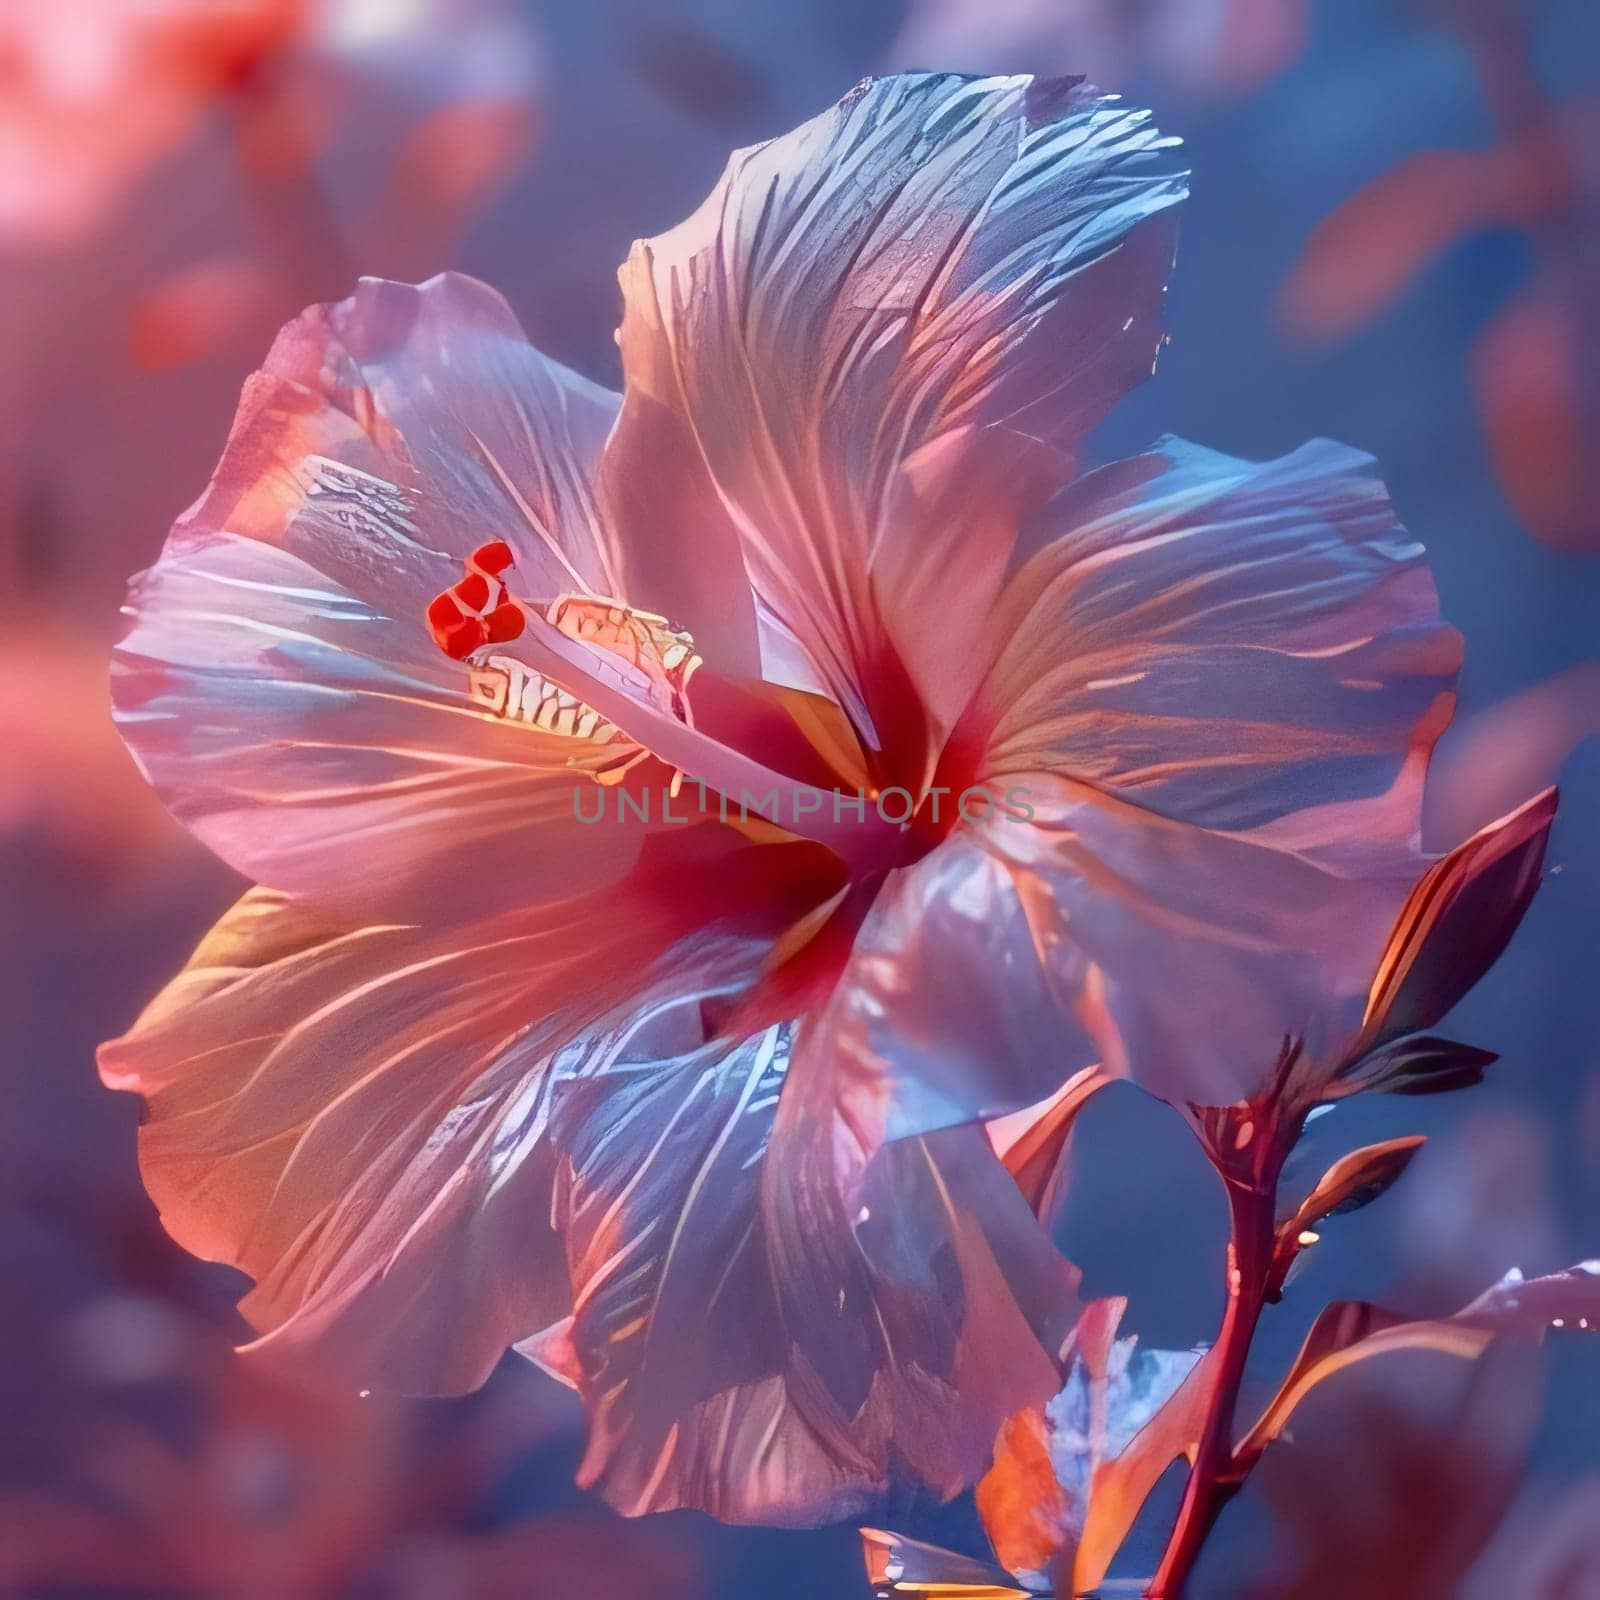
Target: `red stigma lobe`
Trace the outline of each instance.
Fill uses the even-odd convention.
[[[430,631],[438,647],[454,660],[464,660],[484,645],[508,642],[521,634],[527,622],[521,607],[508,596],[502,577],[513,566],[513,555],[505,541],[496,540],[482,545],[466,559],[464,576],[430,603],[425,612]]]

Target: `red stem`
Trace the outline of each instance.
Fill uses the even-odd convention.
[[[1179,1600],[1196,1560],[1220,1513],[1241,1487],[1246,1469],[1235,1457],[1233,1437],[1238,1396],[1253,1336],[1263,1307],[1273,1254],[1276,1174],[1250,1184],[1227,1180],[1232,1226],[1228,1257],[1228,1297],[1224,1317],[1212,1357],[1218,1364],[1207,1415],[1171,1537],[1158,1570],[1144,1594],[1152,1600]]]

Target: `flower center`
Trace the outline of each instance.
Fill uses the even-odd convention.
[[[582,742],[602,757],[594,765],[582,761],[600,784],[616,784],[650,753],[591,706],[509,653],[493,649],[517,639],[527,627],[527,603],[512,599],[505,584],[514,558],[503,540],[481,546],[468,558],[464,577],[429,604],[427,616],[433,639],[446,654],[468,665],[470,698],[490,712],[558,737]],[[665,618],[637,610],[605,596],[563,595],[538,608],[546,622],[594,656],[596,673],[630,695],[692,728],[694,724],[687,694],[689,679],[701,663],[689,633],[672,628]],[[675,775],[671,792],[677,794],[682,773]]]
[[[569,743],[565,765],[610,785],[651,755],[673,772],[669,796],[677,796],[686,777],[738,807],[753,804],[784,833],[826,845],[854,871],[879,871],[903,852],[904,828],[867,810],[863,817],[839,816],[821,791],[769,766],[758,756],[695,727],[687,692],[689,680],[702,663],[691,636],[658,617],[607,597],[564,595],[544,604],[514,600],[506,588],[513,555],[504,541],[493,541],[472,553],[463,577],[429,604],[426,617],[434,640],[449,657],[468,666],[470,697],[487,711]]]

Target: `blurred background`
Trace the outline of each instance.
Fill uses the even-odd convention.
[[[1456,1097],[1360,1102],[1318,1121],[1305,1176],[1354,1144],[1414,1129],[1433,1138],[1391,1197],[1333,1226],[1259,1342],[1262,1374],[1282,1364],[1326,1299],[1374,1297],[1415,1312],[1453,1309],[1511,1266],[1551,1271],[1600,1248],[1600,17],[1593,0],[254,0],[6,0],[0,11],[0,1011],[0,1282],[0,1593],[27,1595],[836,1597],[866,1592],[854,1532],[728,1530],[687,1514],[628,1525],[571,1487],[582,1422],[569,1395],[510,1357],[485,1391],[456,1403],[310,1395],[235,1359],[237,1280],[166,1242],[137,1179],[134,1100],[99,1088],[93,1047],[124,1027],[241,886],[163,816],[108,727],[104,668],[124,585],[209,477],[243,382],[286,317],[372,273],[413,279],[455,265],[500,287],[543,350],[615,384],[616,267],[631,242],[687,215],[732,149],[808,118],[866,74],[904,66],[1081,73],[1148,103],[1187,142],[1195,173],[1160,373],[1110,419],[1101,444],[1119,455],[1168,430],[1250,457],[1328,433],[1374,452],[1468,642],[1462,710],[1438,761],[1429,842],[1445,847],[1559,775],[1566,791],[1547,880],[1520,937],[1451,1030],[1504,1056],[1485,1086]],[[1197,1594],[1584,1599],[1600,1595],[1600,1356],[1559,1345],[1467,1369],[1422,1357],[1370,1363],[1324,1389],[1219,1528]],[[1166,1347],[1209,1339],[1221,1307],[1222,1198],[1169,1112],[1115,1089],[1086,1114],[1059,1239],[1096,1292],[1131,1296],[1126,1327]],[[894,1505],[887,1525],[979,1549],[970,1506]],[[1148,1571],[1171,1495],[1141,1525],[1126,1566]]]

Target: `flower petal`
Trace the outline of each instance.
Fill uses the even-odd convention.
[[[527,1034],[531,1003],[574,983],[572,967],[534,932],[503,929],[463,945],[401,927],[335,928],[269,891],[252,890],[226,917],[126,1036],[101,1047],[101,1073],[109,1085],[143,1093],[149,1108],[140,1143],[145,1182],[170,1233],[190,1252],[238,1267],[258,1281],[241,1309],[280,1348],[318,1340],[321,1362],[350,1381],[413,1390],[462,1391],[482,1381],[508,1344],[562,1314],[568,1292],[558,1247],[546,1224],[549,1171],[535,1151],[544,1113],[541,1071],[553,1024]]]
[[[993,625],[996,663],[951,744],[986,787],[1025,798],[1035,820],[985,822],[983,842],[1014,870],[1055,988],[1075,1011],[1092,997],[1097,1038],[1061,1062],[1062,1075],[1099,1059],[1169,1098],[1224,1104],[1257,1089],[1287,1037],[1304,1041],[1313,1060],[1354,1038],[1353,998],[1368,987],[1388,926],[1417,867],[1421,786],[1432,742],[1449,716],[1460,643],[1439,621],[1431,579],[1362,456],[1319,442],[1275,463],[1249,465],[1171,441],[1158,454],[1095,472],[1060,497],[1029,531],[1037,547],[1017,573]]]
[[[1054,1368],[1039,1341],[1070,1319],[1074,1276],[1047,1241],[977,1128],[887,1147],[872,1164],[835,1167],[835,1125],[822,1061],[789,1061],[806,1036],[781,1022],[735,1044],[717,1040],[674,1058],[629,1063],[558,1086],[553,1128],[566,1156],[556,1212],[566,1235],[576,1303],[571,1336],[592,1411],[592,1436],[581,1475],[629,1514],[691,1505],[728,1520],[808,1523],[851,1515],[880,1502],[891,1482],[912,1481],[949,1496],[977,1475],[1003,1416],[1054,1388]]]
[[[1064,481],[1083,435],[1151,365],[1172,239],[1164,213],[1185,191],[1146,115],[1072,81],[910,74],[863,83],[836,107],[786,136],[735,154],[718,188],[691,220],[636,248],[622,275],[628,313],[621,333],[628,395],[619,451],[638,413],[651,458],[693,440],[705,473],[681,505],[697,523],[712,504],[720,560],[740,549],[759,603],[780,634],[802,642],[823,685],[882,746],[916,735],[905,673],[937,719],[955,713],[969,686],[977,627],[998,589],[1021,511]],[[659,527],[674,510],[657,502],[654,522],[635,528],[621,557],[629,573],[660,570],[646,538],[700,562],[711,536],[694,528]]]
[[[626,866],[637,846],[622,830],[580,830],[573,821],[573,742],[498,723],[470,700],[466,670],[441,656],[424,622],[429,600],[461,577],[461,558],[489,539],[511,546],[524,593],[551,595],[606,580],[589,479],[618,401],[534,352],[499,296],[469,279],[446,274],[418,288],[366,279],[350,301],[311,309],[287,327],[248,386],[213,484],[175,527],[159,562],[132,587],[131,625],[114,667],[114,698],[123,732],[164,799],[229,863],[270,886],[318,895],[359,915],[387,915],[402,897],[423,892],[444,915],[481,892],[536,899]]]
[[[433,646],[420,618],[388,615],[289,551],[234,534],[187,534],[131,590],[131,623],[112,664],[116,720],[144,770],[175,814],[230,865],[271,887],[310,896],[355,918],[476,918],[491,911],[561,897],[615,878],[636,856],[646,829],[580,822],[574,789],[586,793],[593,781],[566,762],[588,744],[496,718],[470,699],[468,672]]]
[[[1357,1035],[1366,989],[1405,883],[1392,877],[1346,876],[1292,851],[1159,817],[1094,787],[1038,777],[1008,793],[1031,817],[997,807],[986,820],[958,830],[914,866],[889,874],[858,934],[850,963],[818,1023],[839,1077],[839,1093],[863,1139],[893,1139],[1022,1110],[1096,1065],[1174,1101],[1228,1104],[1260,1088],[1288,1037],[1304,1041],[1309,1059],[1336,1063]]]
[[[1013,1177],[1037,1217],[1049,1227],[1064,1197],[1067,1143],[1080,1110],[1111,1080],[1095,1065],[1072,1074],[1059,1089],[1039,1103],[989,1121],[985,1129],[992,1148]]]
[[[319,1362],[354,1381],[418,1391],[467,1389],[482,1379],[504,1348],[556,1322],[568,1309],[566,1265],[550,1225],[549,1087],[558,1059],[602,1060],[640,1038],[662,1047],[653,989],[693,982],[720,926],[761,943],[794,909],[814,861],[772,846],[709,854],[679,842],[677,858],[633,875],[625,891],[443,929],[330,922],[305,905],[257,888],[235,907],[125,1037],[101,1048],[101,1072],[110,1086],[139,1091],[149,1103],[140,1145],[146,1183],[171,1234],[192,1253],[234,1264],[257,1280],[242,1308],[274,1351],[316,1347]],[[706,881],[717,881],[724,897],[708,903]]]
[[[1100,470],[1075,485],[1040,518],[1035,535],[1048,540],[1016,576],[992,627],[999,658],[968,719],[967,740],[987,743],[986,774],[1052,773],[1107,787],[1151,810],[1213,828],[1277,830],[1276,843],[1321,854],[1416,852],[1422,777],[1433,741],[1449,720],[1460,638],[1442,623],[1421,548],[1401,528],[1369,458],[1327,441],[1316,441],[1277,461],[1249,464],[1170,439],[1154,455]]]
[[[173,530],[176,544],[188,534],[224,531],[281,544],[379,610],[408,622],[445,586],[459,578],[461,559],[490,539],[509,543],[526,593],[546,598],[590,585],[610,594],[594,506],[593,474],[620,399],[544,357],[528,343],[504,299],[485,284],[448,272],[416,286],[369,278],[344,302],[312,307],[282,330],[261,370],[249,379],[220,465],[208,490]]]
[[[1095,1062],[1176,1103],[1230,1104],[1262,1089],[1288,1038],[1302,1042],[1307,1060],[1337,1062],[1357,1032],[1365,990],[1404,885],[1388,877],[1346,877],[1296,853],[1157,816],[1095,788],[1039,778],[1027,787],[1034,819],[986,826],[983,841],[1010,867],[1021,901],[1032,909],[1048,984],[1081,1030],[1057,1032],[1056,1080]]]
[[[1040,910],[1022,894],[1006,861],[959,832],[916,864],[888,875],[856,937],[851,958],[817,1024],[853,1126],[868,1142],[901,1138],[1032,1107],[1097,1057],[1092,1035],[1074,1020],[1041,952],[1046,934],[1036,923]]]

